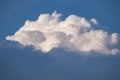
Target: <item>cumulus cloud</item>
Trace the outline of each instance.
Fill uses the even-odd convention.
[[[39,20],[33,21],[31,21],[27,20],[23,26],[13,35],[11,36],[7,36],[6,39],[12,41],[16,41],[23,45],[24,46],[26,46],[33,45],[35,50],[40,50],[44,52],[48,52],[52,50],[54,48],[61,48],[66,49],[72,51],[82,52],[85,53],[89,53],[93,52],[105,54],[113,54],[120,53],[120,52],[116,45],[119,43],[119,34],[117,33],[109,34],[108,32],[101,29],[97,30],[93,28],[91,22],[95,24],[98,24],[97,20],[94,18],[90,19],[92,20],[87,20],[83,17],[75,16],[77,15],[72,15],[68,16],[65,20],[61,20],[60,18],[62,14],[60,14],[55,11],[51,14],[41,14],[38,19]]]
[[[95,24],[98,24],[97,20],[94,18],[93,17],[90,21]]]

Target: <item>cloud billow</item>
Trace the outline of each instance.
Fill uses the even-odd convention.
[[[50,51],[55,48],[59,48],[68,49],[66,50],[81,52],[90,54],[88,53],[91,53],[93,51],[97,53],[100,53],[108,55],[111,54],[113,55],[117,53],[120,53],[120,50],[116,48],[118,47],[116,46],[119,42],[119,34],[117,33],[108,34],[108,32],[101,29],[97,30],[92,27],[92,23],[93,24],[97,25],[98,23],[96,19],[94,18],[93,18],[89,21],[84,18],[85,17],[80,17],[75,15],[71,15],[69,16],[64,20],[60,20],[61,14],[58,14],[56,11],[51,14],[41,14],[38,19],[39,20],[33,21],[29,21],[27,20],[23,26],[13,35],[11,36],[7,36],[6,39],[12,41],[16,41],[23,45],[24,46],[28,46],[32,45],[33,46],[35,50],[40,50],[45,53]]]

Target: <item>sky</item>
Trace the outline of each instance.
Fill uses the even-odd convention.
[[[120,80],[120,56],[119,52],[120,48],[119,44],[120,38],[119,36],[120,32],[119,24],[120,14],[120,0],[53,0],[49,1],[45,0],[0,0],[0,80]],[[51,29],[48,27],[54,27]],[[41,28],[44,27],[45,29]]]

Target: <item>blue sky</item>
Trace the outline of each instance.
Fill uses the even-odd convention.
[[[119,54],[112,56],[111,55],[107,56],[101,55],[88,56],[84,56],[77,54],[72,53],[74,52],[68,52],[61,49],[57,49],[53,50],[48,54],[44,54],[40,51],[34,51],[29,47],[22,48],[18,48],[19,44],[16,48],[17,43],[13,43],[8,41],[1,45],[0,46],[0,80],[49,80],[47,79],[54,80],[97,80],[119,80],[120,78],[120,68],[119,70],[120,64],[119,66],[120,60],[120,56]],[[92,17],[93,18],[97,19],[100,24],[104,29],[111,33],[115,32],[120,34],[120,25],[119,21],[120,17],[120,1],[118,0],[58,0],[50,0],[52,1],[44,0],[0,0],[0,41],[4,41],[7,35],[12,35],[22,26],[23,26],[26,20],[37,20],[39,15],[43,13],[52,13],[55,9],[59,13],[63,13],[62,19],[64,19],[68,16],[72,14],[84,17],[89,21]]]

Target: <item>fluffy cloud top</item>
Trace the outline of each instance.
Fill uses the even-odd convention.
[[[108,32],[101,29],[102,30],[97,30],[93,28],[91,22],[94,24],[98,24],[97,20],[93,18],[89,21],[84,18],[85,17],[80,17],[75,15],[71,15],[69,16],[64,20],[60,20],[61,14],[58,14],[56,11],[51,14],[41,14],[38,19],[39,20],[33,21],[29,21],[28,19],[25,23],[14,35],[5,37],[7,40],[16,41],[23,45],[24,46],[26,46],[33,45],[35,50],[40,50],[44,52],[48,52],[52,50],[54,48],[61,48],[66,49],[72,51],[82,52],[85,53],[89,53],[93,52],[105,54],[113,54],[120,53],[119,48],[118,50],[116,44],[118,44],[119,40],[118,41],[119,35],[118,33],[108,34]]]

